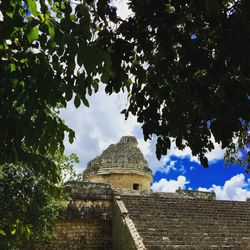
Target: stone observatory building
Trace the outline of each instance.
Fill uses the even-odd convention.
[[[152,182],[152,172],[147,163],[141,151],[138,147],[138,143],[135,137],[131,136],[124,136],[117,144],[113,144],[109,145],[107,149],[99,156],[89,162],[86,169],[83,173],[83,181],[87,181],[97,183],[105,183],[110,184],[114,188],[123,188],[137,190],[149,190]]]
[[[215,200],[214,193],[185,190],[179,190],[175,193],[155,193],[150,190],[150,184],[152,180],[152,174],[138,146],[135,137],[125,136],[116,144],[110,145],[101,155],[90,161],[83,175],[83,181],[72,181],[65,183],[71,199],[66,209],[60,216],[54,230],[57,237],[49,242],[36,244],[34,249],[39,250],[147,250],[189,249],[200,250],[218,250],[222,249],[243,250],[250,249],[250,202],[223,201]]]

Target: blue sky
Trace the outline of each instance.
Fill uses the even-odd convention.
[[[213,185],[222,185],[225,181],[238,174],[242,174],[249,178],[245,173],[244,169],[240,166],[235,165],[231,164],[225,168],[224,160],[219,160],[211,164],[210,164],[209,168],[205,168],[198,163],[192,162],[187,158],[182,159],[178,157],[171,157],[171,161],[175,161],[175,169],[171,169],[167,174],[157,171],[154,176],[154,180],[157,181],[162,178],[176,179],[180,174],[185,176],[185,177],[192,182],[188,184],[187,183],[186,188],[198,189],[200,187],[209,188]]]

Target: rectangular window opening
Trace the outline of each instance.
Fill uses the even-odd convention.
[[[134,183],[133,186],[133,190],[139,190],[140,189],[140,185],[138,183]]]

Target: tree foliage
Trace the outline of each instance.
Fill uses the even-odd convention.
[[[58,151],[52,159],[56,166],[59,177],[56,184],[44,175],[37,175],[33,168],[26,165],[21,165],[5,164],[0,167],[0,198],[1,202],[0,207],[0,249],[27,249],[31,246],[32,242],[39,242],[53,238],[53,227],[58,217],[59,212],[63,209],[65,209],[65,200],[67,199],[67,195],[64,191],[63,182],[65,173],[68,178],[74,177],[73,164],[79,160],[74,154],[69,157],[63,156]]]
[[[65,133],[68,133],[70,143],[74,141],[74,131],[70,129],[58,115],[59,108],[66,107],[68,101],[73,100],[77,108],[82,102],[85,106],[89,106],[86,96],[98,90],[99,78],[105,79],[109,77],[111,64],[107,49],[98,47],[95,40],[100,26],[105,27],[104,19],[113,11],[105,0],[96,6],[93,1],[80,1],[73,3],[67,0],[39,0],[1,0],[0,5],[0,125],[1,129],[0,138],[0,233],[1,248],[10,249],[23,247],[27,249],[25,245],[29,240],[39,240],[49,233],[58,213],[55,201],[62,198],[62,176],[71,167],[75,157],[69,159],[63,156],[64,147],[63,142]]]
[[[145,139],[149,139],[155,134],[157,138],[156,154],[159,159],[171,146],[173,137],[177,148],[182,149],[187,146],[191,148],[193,155],[197,155],[204,166],[208,166],[208,161],[205,155],[214,148],[212,137],[225,148],[232,146],[232,139],[238,133],[242,134],[246,124],[250,122],[250,29],[250,2],[246,0],[207,0],[203,1],[195,0],[179,0],[175,1],[155,0],[148,0],[144,1],[130,0],[129,7],[133,13],[130,17],[117,23],[117,28],[99,38],[111,46],[112,70],[112,76],[109,80],[106,89],[106,93],[118,92],[123,86],[128,88],[130,103],[128,109],[123,111],[126,117],[130,114],[136,115],[141,123]]]
[[[247,173],[249,173],[250,169],[250,149],[249,151],[250,145],[250,135],[249,133],[250,129],[250,125],[245,123],[241,131],[237,132],[235,135],[235,137],[227,149],[225,154],[226,164],[227,165],[231,163],[240,165],[245,168]]]
[[[214,148],[212,137],[224,147],[235,147],[232,143],[235,135],[240,134],[245,142],[247,133],[243,133],[250,120],[249,48],[250,40],[250,3],[246,0],[179,0],[175,1],[169,0],[129,0],[129,7],[133,14],[124,20],[118,18],[109,0],[87,1],[49,0],[12,0],[0,2],[1,15],[0,28],[0,122],[1,126],[0,143],[0,163],[17,164],[21,163],[31,166],[37,174],[41,173],[56,181],[55,164],[47,155],[53,155],[59,149],[63,152],[63,141],[65,132],[69,132],[69,141],[73,142],[74,132],[68,128],[55,112],[58,107],[66,107],[68,101],[73,100],[76,107],[82,104],[89,106],[87,96],[97,91],[100,80],[106,84],[106,92],[110,94],[127,88],[130,103],[128,109],[123,111],[126,117],[130,114],[136,115],[142,126],[145,139],[150,139],[154,134],[157,138],[156,154],[159,159],[170,148],[173,140],[179,149],[190,147],[193,154],[198,156],[204,166],[209,166],[205,154]]]
[[[106,79],[110,71],[110,60],[106,49],[101,49],[96,45],[95,40],[99,25],[105,26],[99,21],[106,12],[105,8],[110,11],[106,2],[101,3],[101,11],[96,8],[92,0],[72,5],[70,1],[53,0],[45,1],[25,0],[11,0],[9,1],[0,1],[1,18],[0,25],[0,118],[1,129],[0,142],[0,163],[17,163],[22,162],[36,168],[37,172],[41,172],[53,175],[51,172],[54,168],[53,162],[46,157],[46,153],[54,154],[60,148],[62,153],[64,149],[63,140],[66,131],[69,135],[69,140],[72,144],[74,137],[74,131],[67,127],[55,112],[58,107],[66,107],[67,102],[73,98],[76,108],[82,103],[88,107],[86,95],[98,90],[99,75]]]

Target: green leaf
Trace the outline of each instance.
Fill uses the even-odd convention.
[[[0,235],[6,236],[6,233],[2,230],[0,228]]]
[[[156,147],[156,156],[159,161],[161,158],[161,148],[159,144],[157,144]]]
[[[84,65],[85,68],[88,73],[96,72],[96,68],[98,64],[99,65],[104,61],[103,52],[99,49],[95,47],[91,46],[81,46],[78,54],[77,61],[80,66]]]
[[[94,79],[92,83],[92,85],[96,94],[97,90],[98,92],[99,87],[98,83],[98,79]]]
[[[54,31],[54,26],[49,22],[47,22],[48,29],[51,40],[54,40],[55,30]]]
[[[169,138],[166,138],[165,142],[167,149],[170,149],[171,147],[171,142]]]
[[[84,97],[82,98],[83,104],[87,107],[89,107],[89,103],[88,100]]]
[[[27,3],[29,11],[35,16],[37,16],[38,15],[36,1],[34,0],[27,0]]]
[[[127,109],[124,109],[119,113],[124,114],[127,112]]]
[[[14,235],[16,232],[16,228],[15,228],[11,231],[11,235]]]
[[[81,103],[81,99],[80,99],[79,95],[76,95],[74,100],[74,104],[77,109],[79,107]]]
[[[29,43],[31,43],[35,40],[38,40],[39,36],[38,31],[39,31],[37,26],[36,26],[32,28],[31,28],[26,35],[27,35],[27,40],[28,38]]]
[[[173,6],[170,4],[165,4],[165,6],[167,13],[171,14],[175,12],[175,10],[174,6]]]
[[[27,240],[29,241],[30,240],[31,232],[30,225],[25,225],[25,235]]]
[[[69,132],[69,142],[72,144],[74,140],[75,136],[75,132],[74,131],[70,129]]]
[[[105,63],[104,66],[103,73],[101,77],[101,81],[103,82],[107,82],[109,78],[111,71],[112,62],[109,54],[104,52],[103,53],[103,58]]]
[[[65,97],[67,101],[70,101],[71,100],[73,96],[73,92],[71,88],[67,87],[65,91]]]
[[[87,24],[89,24],[91,19],[90,20],[90,16],[88,8],[86,4],[80,4],[78,5],[76,10],[79,16],[81,16],[81,18],[84,18],[85,24],[89,25]]]
[[[6,11],[6,14],[11,18],[13,18],[14,12],[12,11]]]
[[[92,89],[90,85],[88,88],[88,95],[91,96],[92,94]]]
[[[71,14],[70,17],[70,18],[72,21],[76,21],[77,19],[77,18],[75,14]]]
[[[12,72],[16,70],[16,68],[15,64],[11,63],[9,67],[10,67],[10,71]]]
[[[200,157],[200,161],[203,166],[203,167],[207,168],[209,166],[207,157],[203,156],[205,155],[200,155],[199,159]]]

